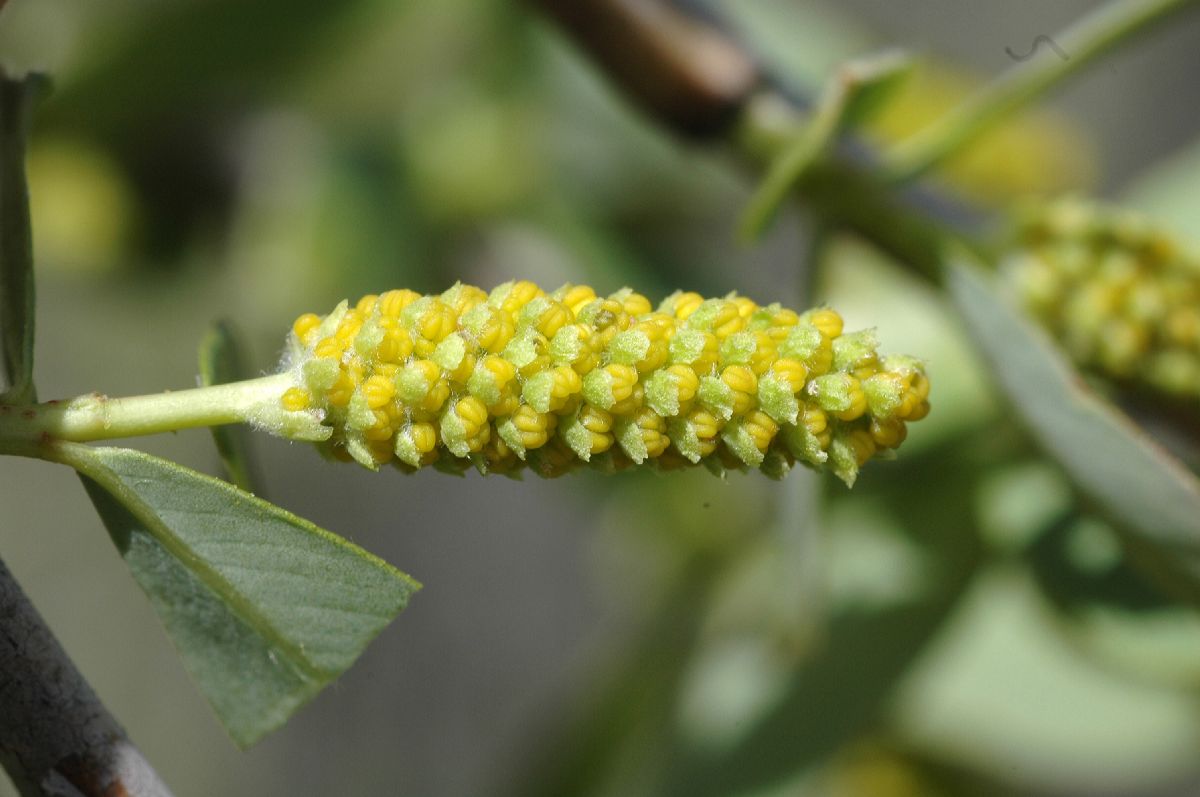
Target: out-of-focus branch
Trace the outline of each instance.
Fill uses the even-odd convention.
[[[689,137],[703,137],[718,134],[727,128],[759,82],[759,72],[752,58],[718,30],[657,0],[530,0],[558,23],[582,46],[622,90],[656,120]]]
[[[0,762],[23,797],[170,797],[170,792],[96,696],[42,620],[4,563],[0,560]]]
[[[652,119],[678,132],[722,140],[759,172],[765,172],[803,133],[810,121],[796,108],[795,98],[758,66],[752,54],[721,26],[715,13],[691,14],[698,0],[530,0],[563,27]],[[842,141],[836,154],[815,162],[796,186],[796,194],[819,214],[824,226],[853,230],[907,267],[933,281],[941,279],[940,250],[948,237],[978,249],[979,215],[964,199],[920,185],[897,187],[894,179],[914,175],[964,144],[988,126],[1156,21],[1199,0],[1120,0],[1089,17],[1060,39],[1072,46],[1069,65],[1037,64],[1002,78],[990,90],[951,114],[930,133],[906,145],[884,164],[879,154],[853,140]]]
[[[968,204],[918,185],[901,188],[889,184],[873,166],[873,153],[850,142],[839,149],[839,154],[815,161],[795,184],[795,195],[818,212],[822,223],[830,229],[844,229],[856,233],[911,270],[935,283],[941,279],[941,249],[947,238],[959,238],[962,245],[975,246],[964,234],[979,226],[975,212]],[[756,171],[766,172],[803,132],[808,121],[777,94],[764,90],[747,102],[730,143],[734,151]]]
[[[653,120],[689,137],[722,141],[758,172],[763,171],[801,135],[807,120],[796,105],[795,98],[777,90],[749,52],[708,17],[690,16],[686,10],[658,0],[530,0],[555,20]],[[926,278],[940,279],[938,247],[950,231],[974,226],[974,217],[967,204],[934,196],[925,188],[898,190],[874,174],[874,154],[848,141],[835,156],[815,165],[797,186],[799,195],[820,213],[825,224],[855,231]]]

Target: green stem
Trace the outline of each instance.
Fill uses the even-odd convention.
[[[205,426],[212,426],[256,420],[265,407],[277,407],[279,396],[293,384],[291,375],[285,373],[249,380],[193,389],[122,398],[109,398],[96,393],[61,402],[54,401],[28,406],[0,406],[0,452],[36,456],[40,446],[57,441],[83,442],[146,435]]]
[[[979,247],[931,214],[906,202],[892,185],[868,166],[855,164],[844,158],[831,158],[816,160],[800,174],[794,186],[796,193],[829,229],[847,229],[861,236],[932,283],[940,284],[942,269],[942,249],[948,241],[954,241],[977,252]],[[804,122],[795,111],[771,94],[763,94],[747,103],[733,133],[732,144],[736,152],[755,169],[767,168],[788,151],[802,131]]]
[[[1117,0],[1087,15],[1052,40],[1065,57],[1050,53],[1043,54],[1009,70],[972,98],[964,102],[933,124],[896,147],[886,160],[887,173],[895,180],[907,180],[917,177],[965,148],[1005,117],[1047,92],[1052,87],[1147,28],[1191,4],[1195,0]]]
[[[841,108],[835,102],[823,102],[811,121],[805,125],[793,141],[785,147],[777,159],[768,167],[766,175],[746,208],[738,225],[740,237],[746,242],[752,242],[761,236],[771,220],[776,210],[783,202],[787,194],[802,175],[829,146],[837,132]]]

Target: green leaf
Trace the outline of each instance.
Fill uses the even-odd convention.
[[[826,760],[877,725],[896,687],[942,628],[973,584],[984,554],[974,519],[976,489],[985,470],[975,451],[949,443],[893,469],[885,478],[866,478],[854,501],[882,501],[885,515],[921,550],[923,580],[900,602],[874,607],[851,604],[833,613],[819,643],[794,664],[778,700],[732,745],[720,750],[689,750],[680,755],[669,773],[664,794],[693,797],[772,793],[777,785]],[[923,500],[922,495],[931,483],[940,486],[937,500]]]
[[[289,716],[352,664],[365,647],[404,607],[419,584],[383,561],[331,533],[228,484],[161,459],[128,449],[63,445],[62,460],[77,469],[116,546],[162,620],[190,673],[233,739],[246,747],[285,722]]]
[[[62,81],[61,93],[46,111],[46,123],[54,128],[99,136],[130,152],[145,146],[136,134],[153,120],[196,119],[198,107],[237,107],[249,97],[261,102],[264,93],[281,91],[295,75],[315,69],[314,64],[335,52],[370,20],[368,4],[361,0],[339,3],[297,3],[286,0],[212,0],[155,5],[124,19],[90,43],[102,45],[81,49],[81,57]]]
[[[1031,572],[1043,594],[1059,609],[1068,613],[1080,613],[1097,606],[1110,607],[1133,613],[1145,613],[1177,605],[1160,591],[1155,589],[1120,556],[1110,556],[1106,550],[1099,555],[1085,547],[1090,541],[1087,532],[1103,541],[1105,529],[1085,522],[1072,512],[1054,522],[1027,547],[1025,554]]]
[[[911,60],[902,53],[891,51],[847,62],[841,65],[826,86],[813,117],[790,145],[775,159],[743,215],[739,227],[743,238],[750,241],[757,239],[767,228],[777,209],[789,192],[813,164],[827,151],[842,132],[865,121],[883,105],[907,76],[911,66]]]
[[[1120,206],[1147,214],[1152,217],[1155,223],[1167,227],[1174,233],[1187,239],[1190,247],[1200,246],[1200,140],[1158,162],[1142,174],[1121,193]]]
[[[35,316],[35,298],[28,194],[24,168],[26,141],[33,108],[48,83],[43,76],[31,74],[19,79],[7,77],[0,73],[0,341],[6,390],[0,394],[0,403],[19,404],[33,402],[36,398],[32,377]]]
[[[949,288],[974,341],[990,365],[998,383],[1041,446],[1063,467],[1072,481],[1114,520],[1132,563],[1170,592],[1193,601],[1200,601],[1200,482],[1176,460],[1154,443],[1129,420],[1092,392],[1045,335],[1000,299],[990,279],[963,253],[950,260],[947,277]]]
[[[896,682],[942,624],[957,595],[940,594],[916,603],[874,611],[848,612],[832,619],[824,646],[793,673],[783,698],[732,749],[720,755],[680,762],[678,774],[666,794],[700,797],[747,793],[769,787],[835,753],[840,747],[872,726]]]
[[[200,379],[203,386],[229,383],[247,378],[241,346],[231,325],[225,321],[218,321],[211,326],[202,340],[199,349],[199,363]],[[258,477],[251,450],[249,430],[245,425],[237,424],[210,427],[220,457],[230,481],[245,491],[262,495],[261,481]]]

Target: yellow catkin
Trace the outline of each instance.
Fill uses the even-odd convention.
[[[568,285],[561,288],[561,302],[566,305],[573,315],[577,315],[584,306],[595,300],[596,296],[594,291],[590,286],[582,285]]]
[[[615,415],[622,416],[635,416],[644,404],[644,387],[640,384],[634,384],[627,397],[620,401],[615,403],[610,407],[610,411]]]
[[[898,418],[878,419],[873,417],[870,427],[871,435],[877,445],[882,448],[896,448],[904,441],[907,435],[907,427],[904,421]]]
[[[454,309],[456,315],[460,315],[487,301],[489,295],[480,288],[460,283],[442,295],[441,299]]]
[[[383,374],[374,374],[363,383],[363,394],[370,409],[378,409],[388,403],[394,395],[396,390],[394,381]]]
[[[383,339],[380,343],[377,352],[378,359],[382,362],[399,364],[407,360],[413,349],[413,342],[407,330],[398,326],[394,319],[384,319],[392,323],[389,325],[380,325],[383,330]]]
[[[500,392],[500,398],[496,401],[488,406],[489,413],[496,418],[505,417],[513,414],[520,406],[520,398],[513,390],[506,388]]]
[[[527,281],[520,281],[512,284],[510,289],[504,293],[499,303],[499,308],[508,313],[515,313],[534,299],[544,295],[541,289],[534,283]]]
[[[1027,207],[1021,217],[1015,243],[1000,269],[1026,310],[1057,338],[1069,356],[1082,368],[1140,392],[1154,392],[1191,401],[1200,396],[1200,258],[1200,253],[1184,248],[1145,218],[1124,210],[1072,197]]]
[[[380,296],[377,305],[382,315],[398,319],[404,309],[420,298],[420,294],[410,290],[403,289],[388,291]]]
[[[346,407],[350,402],[356,385],[351,375],[343,371],[338,377],[331,388],[326,392],[326,399],[331,406],[336,407]]]
[[[627,365],[613,363],[606,366],[602,369],[607,373],[611,380],[611,393],[614,406],[620,404],[630,397],[638,380],[638,375],[636,369]]]
[[[792,394],[798,394],[803,390],[808,374],[808,369],[803,363],[793,359],[778,359],[772,364],[771,374],[777,377],[787,384]]]
[[[344,350],[344,345],[337,338],[329,337],[319,341],[313,349],[313,353],[316,357],[323,358],[339,358]]]
[[[850,405],[848,409],[835,412],[835,416],[840,420],[845,421],[853,421],[863,416],[867,409],[867,397],[858,379],[852,377],[848,391],[850,400]]]
[[[342,343],[343,346],[347,345],[353,340],[360,330],[364,319],[363,315],[356,310],[350,310],[343,316],[342,320],[334,334],[335,338]]]
[[[671,443],[667,433],[666,421],[651,409],[647,407],[642,410],[636,418],[636,422],[640,431],[642,442],[646,449],[646,453],[649,458],[655,458],[662,455]]]
[[[299,411],[308,409],[311,405],[311,396],[307,390],[296,387],[292,387],[285,391],[281,399],[283,408],[290,411]]]
[[[469,353],[463,356],[457,366],[445,372],[446,378],[458,387],[465,386],[469,380],[474,371],[476,363],[476,355]]]
[[[693,367],[686,365],[669,365],[666,370],[674,379],[677,392],[676,397],[682,408],[688,406],[695,396],[699,386],[699,378]]]
[[[519,432],[522,444],[527,449],[536,449],[546,444],[551,433],[557,425],[557,417],[549,413],[539,413],[527,405],[523,405],[512,415],[512,421]]]
[[[591,435],[590,454],[599,454],[610,449],[615,439],[610,433],[613,423],[612,414],[589,405],[585,405],[579,415],[579,422]]]
[[[750,356],[749,366],[756,376],[760,376],[768,372],[779,358],[777,346],[775,342],[766,331],[759,331],[754,334],[754,351]]]
[[[497,355],[487,355],[479,360],[479,367],[486,371],[497,390],[502,390],[516,377],[516,368],[512,363]]]
[[[311,335],[314,333],[321,322],[321,317],[313,313],[306,313],[297,318],[293,325],[293,331],[297,337],[303,344],[308,345],[311,343]]]
[[[853,450],[857,463],[860,467],[867,462],[876,452],[876,444],[871,434],[867,429],[857,428],[850,431],[848,438],[849,444]]]
[[[711,329],[719,340],[724,340],[744,327],[746,319],[741,314],[737,305],[731,301],[722,304],[715,319],[713,320]]]
[[[574,320],[574,316],[567,306],[549,299],[547,309],[542,312],[538,319],[536,326],[537,331],[547,339],[552,338],[560,329]]]
[[[392,461],[405,470],[437,461],[440,468],[469,461],[483,470],[508,473],[529,465],[547,477],[587,462],[616,470],[647,462],[669,470],[714,458],[716,468],[759,466],[776,476],[795,463],[832,470],[848,482],[875,452],[900,446],[910,423],[929,413],[929,381],[917,360],[878,357],[872,336],[852,336],[837,344],[837,372],[834,368],[834,343],[844,332],[841,317],[829,307],[801,313],[734,295],[708,301],[696,293],[676,292],[656,307],[644,296],[626,289],[603,297],[587,286],[569,284],[551,293],[522,280],[487,291],[460,283],[441,295],[425,297],[403,289],[367,295],[328,318],[307,312],[293,323],[289,361],[298,381],[279,400],[282,411],[313,414],[333,431],[327,446],[335,457],[374,467]],[[1178,310],[1168,323],[1172,340],[1190,342],[1200,337],[1200,314]]]
[[[702,295],[692,292],[678,294],[668,300],[670,305],[671,311],[678,320],[683,321],[688,319],[690,315],[696,311],[704,301]]]
[[[831,339],[839,337],[843,330],[843,322],[839,314],[828,308],[819,308],[806,314],[806,321],[818,329],[824,337]]]
[[[768,415],[759,409],[746,415],[744,427],[750,435],[755,445],[760,452],[766,452],[770,444],[778,431],[778,424]]]
[[[758,381],[754,373],[749,367],[742,365],[729,365],[722,371],[721,380],[732,390],[733,414],[739,416],[745,415],[755,406]]]
[[[631,291],[622,297],[621,302],[623,311],[627,314],[634,317],[648,314],[653,310],[653,306],[648,298],[640,294]]]

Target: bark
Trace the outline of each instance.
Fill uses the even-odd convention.
[[[170,797],[170,792],[96,696],[43,621],[4,563],[0,560],[0,762],[24,797]]]
[[[707,137],[721,133],[735,117],[761,80],[758,68],[737,43],[715,27],[657,0],[530,0],[563,27],[625,93],[652,116],[685,137]]]

